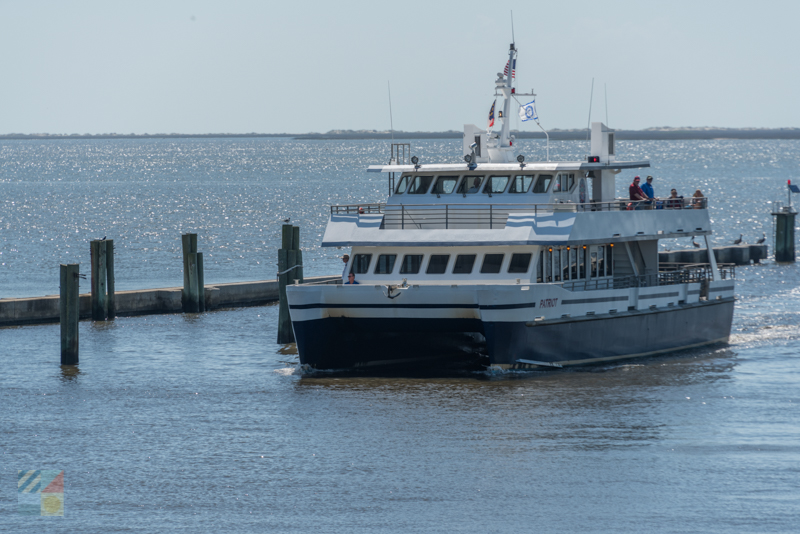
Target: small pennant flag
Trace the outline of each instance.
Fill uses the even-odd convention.
[[[489,113],[488,122],[488,129],[490,129],[494,126],[495,118],[495,108],[496,100],[492,105]]]
[[[511,67],[512,79],[515,78],[516,59],[512,59],[514,60],[511,60]],[[504,69],[504,76],[508,76],[509,64],[508,60]]]
[[[523,122],[533,120],[538,120],[538,118],[535,107],[535,100],[521,106],[519,110],[519,114],[520,118]]]

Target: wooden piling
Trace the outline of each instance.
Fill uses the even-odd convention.
[[[278,272],[283,274],[278,274],[279,292],[279,307],[278,330],[277,342],[280,344],[293,343],[295,340],[290,317],[288,305],[286,298],[286,286],[291,272],[284,272],[290,267],[289,262],[289,251],[281,248],[278,252]]]
[[[195,252],[187,254],[188,287],[187,290],[187,300],[184,309],[186,313],[199,313],[199,301],[197,257],[199,255]]]
[[[92,320],[99,321],[104,321],[107,316],[107,308],[106,289],[107,285],[106,246],[105,241],[101,240],[94,240],[90,242],[91,260],[91,312]]]
[[[114,244],[113,240],[106,240],[106,255],[107,291],[107,316],[109,320],[113,320],[116,315],[115,283],[114,264]]]
[[[774,245],[775,257],[776,262],[795,262],[795,239],[794,230],[796,213],[786,210],[772,213],[775,218],[775,241]]]
[[[205,298],[204,279],[203,253],[199,252],[197,254],[197,269],[198,291],[198,304],[199,312],[206,312],[206,306]]]
[[[79,327],[78,329],[80,311],[79,290],[79,264],[60,264],[60,298],[59,302],[61,337],[61,365],[77,365],[79,361]]]
[[[197,287],[196,285],[193,292],[191,288],[190,279],[197,280],[196,261],[196,257],[190,268],[189,255],[197,253],[197,234],[182,234],[182,243],[184,282],[181,298],[183,312],[196,312],[198,306],[196,298],[197,292]],[[190,301],[191,295],[195,297],[194,301]]]
[[[293,274],[292,281],[297,280],[301,283],[303,283],[302,253],[300,245],[300,230],[299,226],[293,226],[292,250],[296,251],[295,262],[290,265],[298,265],[298,267],[292,271]]]

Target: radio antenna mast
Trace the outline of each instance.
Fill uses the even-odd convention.
[[[607,85],[608,84],[604,83],[604,89],[605,105],[606,125],[607,126],[609,126],[608,116],[607,95]]]
[[[513,10],[511,10],[511,20],[512,38],[512,42],[515,43],[514,29],[513,18]]]
[[[587,122],[587,141],[589,141],[589,136],[591,129],[591,122],[592,104],[593,96],[594,76],[592,79],[590,98],[589,116]]]

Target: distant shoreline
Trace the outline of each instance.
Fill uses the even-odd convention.
[[[73,140],[146,139],[200,139],[223,138],[289,138],[299,140],[364,140],[375,139],[379,140],[440,139],[460,139],[463,132],[455,131],[432,132],[372,131],[337,130],[324,133],[291,134],[287,133],[270,134],[258,133],[234,134],[99,134],[0,134],[0,140]],[[617,140],[692,140],[717,139],[800,139],[800,128],[653,128],[642,130],[615,130]],[[554,130],[548,132],[551,140],[587,140],[587,129],[577,130]],[[511,131],[517,139],[545,139],[544,132],[527,132]]]

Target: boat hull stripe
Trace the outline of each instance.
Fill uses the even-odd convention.
[[[626,301],[630,300],[628,296],[620,296],[618,297],[601,297],[597,298],[577,299],[565,299],[560,302],[564,305],[573,304],[586,304],[607,302]]]

